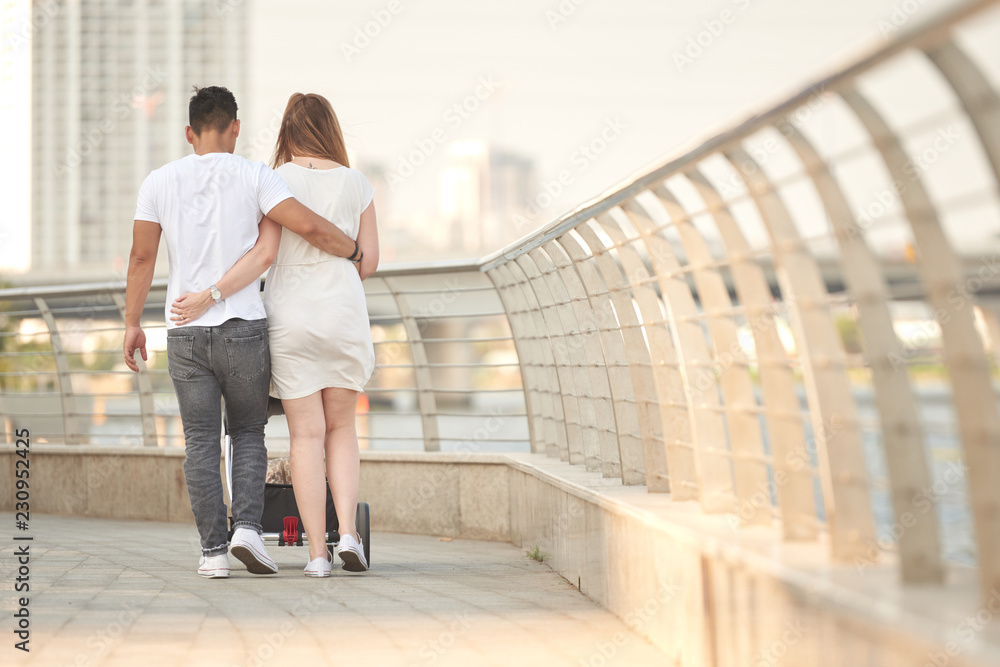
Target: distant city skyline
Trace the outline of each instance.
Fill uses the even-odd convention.
[[[246,47],[246,12],[220,18],[214,0],[189,0],[184,3],[141,4],[69,3],[33,35],[32,118],[33,122],[32,169],[32,272],[41,275],[61,275],[67,278],[106,279],[109,274],[124,274],[132,241],[128,220],[134,216],[137,189],[148,172],[188,152],[182,133],[173,130],[186,124],[188,81],[230,80],[237,91],[243,87]]]
[[[194,73],[165,93],[163,104],[184,110],[191,85],[215,83],[232,87],[239,101],[242,132],[237,151],[254,159],[269,160],[284,103],[291,92],[318,92],[329,97],[338,111],[352,158],[359,167],[378,171],[380,223],[400,233],[382,236],[383,261],[410,261],[471,254],[459,247],[447,252],[419,242],[431,227],[443,225],[440,193],[453,146],[473,141],[532,162],[536,189],[532,197],[490,224],[505,226],[494,238],[516,239],[644,168],[727,119],[746,113],[747,106],[804,82],[837,57],[884,38],[896,4],[890,0],[848,0],[842,3],[778,0],[729,0],[709,5],[638,0],[541,5],[527,0],[478,4],[449,0],[350,3],[296,0],[281,3],[230,0],[208,3],[224,25],[247,12],[246,84],[220,73]],[[0,225],[0,269],[19,271],[27,254],[23,214]],[[171,113],[172,123],[155,126],[155,140],[189,151],[182,139],[186,113]],[[124,207],[103,225],[129,235],[131,212]],[[918,11],[928,15],[951,3],[946,0],[925,0]],[[107,107],[113,92],[88,87],[84,89]],[[122,186],[137,186],[146,173],[120,174]],[[4,19],[4,44],[23,27]],[[25,113],[19,104],[5,104],[4,120]],[[9,192],[16,205],[24,196],[20,189]],[[122,139],[124,147],[136,139],[131,133]],[[38,127],[32,125],[32,138],[39,141]],[[8,19],[13,1],[1,10]],[[20,138],[7,129],[4,140]],[[36,245],[45,242],[35,230]],[[225,57],[239,59],[231,49]]]

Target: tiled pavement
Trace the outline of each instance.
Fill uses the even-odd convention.
[[[317,580],[302,576],[306,548],[269,548],[282,572],[270,577],[250,575],[235,558],[229,580],[203,580],[195,574],[198,556],[196,532],[192,525],[31,515],[30,613],[31,625],[30,655],[14,649],[13,625],[15,564],[8,530],[0,562],[3,585],[2,664],[151,666],[156,665],[338,665],[362,667],[440,665],[665,665],[665,657],[613,615],[594,604],[544,564],[533,561],[511,544],[383,533],[372,536],[372,571],[352,575],[336,567],[333,578]],[[0,512],[0,525],[13,526],[14,516]]]

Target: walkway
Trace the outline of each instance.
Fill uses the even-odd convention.
[[[274,578],[249,575],[237,560],[229,580],[202,580],[194,572],[197,560],[196,530],[191,525],[31,515],[31,659],[11,647],[13,557],[5,544],[0,570],[4,584],[3,608],[5,644],[2,663],[34,665],[143,665],[327,665],[367,667],[426,665],[664,665],[664,656],[612,614],[595,605],[561,577],[509,544],[395,534],[376,534],[373,538],[373,570],[359,576],[335,569],[332,579],[314,580],[302,576],[306,548],[270,548],[282,572]],[[13,515],[0,513],[1,525],[13,525]]]

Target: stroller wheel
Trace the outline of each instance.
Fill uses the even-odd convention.
[[[356,515],[356,524],[359,535],[361,535],[364,554],[369,567],[371,567],[370,542],[370,512],[368,503],[363,502],[359,502]]]

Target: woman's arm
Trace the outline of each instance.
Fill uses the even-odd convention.
[[[216,282],[216,286],[224,299],[242,290],[260,277],[274,261],[277,255],[281,233],[281,226],[264,215],[259,225],[259,236],[254,246],[236,262],[221,279]],[[175,301],[171,308],[171,320],[179,324],[186,324],[196,320],[215,304],[209,287],[202,291],[184,294]]]
[[[379,247],[374,200],[361,214],[357,242],[363,254],[361,261],[356,264],[362,281],[377,270],[379,259]]]

